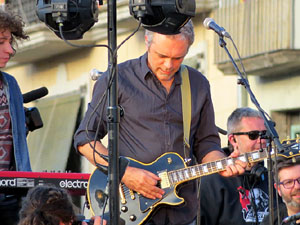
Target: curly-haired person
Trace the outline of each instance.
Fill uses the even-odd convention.
[[[20,221],[18,225],[70,225],[76,221],[76,217],[75,213],[76,209],[69,194],[65,190],[56,187],[48,186],[37,186],[37,187],[30,189],[25,199],[23,200],[22,207],[19,214],[20,216]],[[98,216],[93,218],[94,220],[94,225],[101,225],[101,218]],[[81,225],[87,225],[87,222],[82,222]],[[106,221],[104,220],[102,225],[106,225]]]
[[[12,12],[8,10],[0,9],[0,31],[2,35],[7,34],[8,38],[10,35],[10,39],[9,42],[13,51],[14,51],[13,53],[10,53],[10,56],[13,56],[15,49],[14,50],[14,45],[16,45],[16,40],[27,39],[30,37],[25,33],[24,28],[25,25],[21,17],[12,13]],[[7,62],[1,61],[0,68],[6,67],[5,66]],[[8,51],[11,52],[11,50]]]
[[[13,76],[6,73],[3,70],[9,60],[15,53],[16,39],[27,39],[28,37],[24,31],[24,24],[19,16],[17,16],[6,10],[0,9],[0,113],[1,117],[0,136],[0,171],[31,171],[30,163],[27,145],[26,136],[25,114],[23,104],[23,98],[18,84],[16,80]],[[0,220],[2,225],[14,225],[18,223],[19,198],[15,196],[5,194],[0,192]]]

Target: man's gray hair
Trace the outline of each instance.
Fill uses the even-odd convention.
[[[167,36],[173,37],[171,36],[182,35],[188,42],[190,47],[193,44],[194,40],[194,27],[191,19],[178,31],[181,33],[177,34],[169,35]],[[151,44],[153,39],[153,36],[155,32],[151,31],[150,31],[146,29],[145,34],[148,38],[147,46],[148,48]]]
[[[232,112],[227,121],[227,133],[230,134],[240,131],[242,128],[240,123],[243,118],[246,117],[255,117],[262,118],[260,112],[251,108],[247,107],[241,107],[243,108],[238,108]]]

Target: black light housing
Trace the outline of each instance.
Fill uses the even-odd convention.
[[[68,40],[72,40],[81,39],[84,33],[90,29],[98,19],[98,10],[97,5],[98,5],[96,0],[37,0],[37,4],[36,11],[38,18],[48,26],[52,30],[53,30],[58,37],[62,38],[59,31],[59,23],[63,23],[62,29],[64,38]]]
[[[188,22],[190,18],[195,16],[195,12],[196,8],[195,0],[129,0],[129,4],[130,14],[137,20],[141,20],[142,26],[146,29],[163,34],[175,34],[179,33],[180,28]]]

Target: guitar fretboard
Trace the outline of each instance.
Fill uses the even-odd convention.
[[[190,180],[198,178],[203,176],[208,175],[226,170],[227,165],[234,165],[236,160],[239,160],[244,162],[251,163],[262,161],[263,159],[267,158],[267,151],[266,149],[262,149],[260,150],[259,150],[243,154],[236,158],[227,157],[216,161],[210,162],[189,167],[177,170],[175,170],[168,172],[169,182],[174,185],[178,183],[184,182]]]

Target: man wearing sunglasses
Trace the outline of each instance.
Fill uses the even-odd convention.
[[[238,225],[244,225],[260,224],[265,216],[268,214],[268,186],[267,171],[263,163],[250,164],[247,166],[245,174],[236,177],[224,178],[217,174],[207,176],[202,178],[200,190],[201,195],[200,202],[201,225],[221,225],[225,224]],[[264,121],[257,110],[246,107],[234,110],[227,121],[228,145],[230,152],[237,151],[241,154],[261,149],[266,147],[266,140],[262,137],[266,132]]]
[[[281,157],[283,156],[277,158],[278,177],[278,181],[273,186],[278,190],[278,194],[282,197],[284,204],[282,203],[279,208],[280,216],[280,224],[290,224],[288,225],[296,224],[300,224],[300,159],[299,155],[291,158]],[[278,217],[276,209],[274,215],[274,225],[278,224]],[[262,225],[269,225],[269,216],[263,219]],[[274,177],[276,182],[276,175],[275,177]]]

